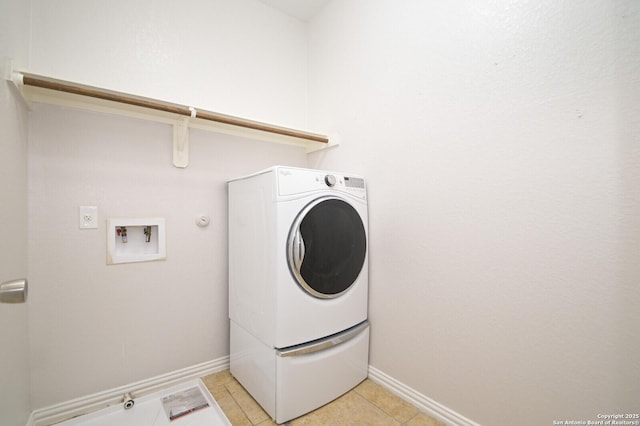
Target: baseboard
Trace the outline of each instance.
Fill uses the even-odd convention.
[[[391,377],[381,371],[370,365],[368,376],[371,380],[383,386],[401,398],[415,405],[422,411],[450,426],[481,426],[478,424],[445,406],[433,400]]]
[[[27,426],[45,426],[104,408],[111,405],[121,403],[122,398],[125,393],[130,393],[135,397],[140,397],[166,387],[228,369],[229,365],[229,355],[220,358],[133,383],[46,407],[34,410],[29,418]]]
[[[121,403],[122,396],[126,393],[131,393],[135,397],[139,397],[178,383],[229,369],[229,355],[220,358],[133,383],[35,410],[31,413],[26,426],[45,426],[104,408],[111,405]],[[368,367],[368,377],[373,381],[383,386],[400,397],[410,402],[426,413],[450,426],[480,426],[479,424],[418,392],[372,366]]]

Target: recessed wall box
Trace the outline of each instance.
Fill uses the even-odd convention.
[[[166,231],[164,218],[110,218],[107,222],[107,264],[113,264],[161,260],[166,258]]]

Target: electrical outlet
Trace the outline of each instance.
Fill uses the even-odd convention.
[[[79,225],[80,229],[97,229],[97,206],[79,206]]]

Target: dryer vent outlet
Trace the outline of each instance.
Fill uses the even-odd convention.
[[[127,410],[133,408],[135,402],[133,399],[133,398],[130,393],[126,393],[123,397],[123,401],[122,399],[124,409]]]

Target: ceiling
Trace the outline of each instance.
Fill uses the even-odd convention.
[[[288,15],[299,19],[302,21],[308,21],[323,8],[327,4],[332,0],[260,0],[261,2],[279,10]]]

